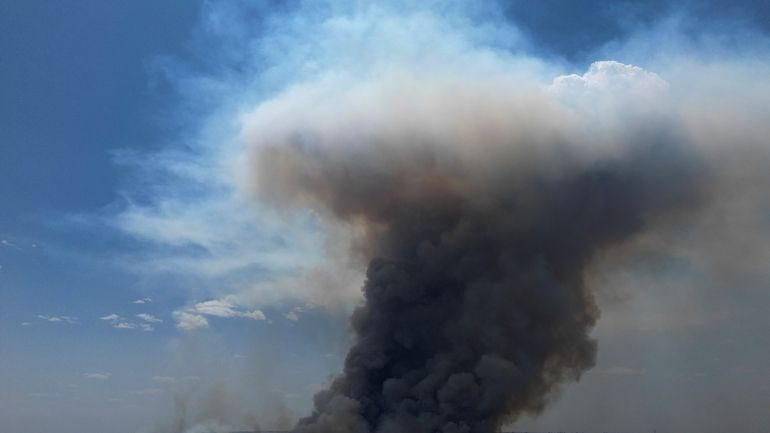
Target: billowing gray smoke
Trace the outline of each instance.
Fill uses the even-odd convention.
[[[562,105],[554,87],[545,89],[498,77],[489,82],[466,75],[430,81],[397,74],[341,89],[327,83],[296,90],[258,109],[246,134],[253,143],[259,193],[275,202],[312,206],[325,220],[343,224],[355,234],[352,246],[355,255],[367,262],[364,300],[351,317],[356,340],[348,353],[343,373],[315,397],[315,412],[300,421],[295,431],[305,433],[483,433],[494,432],[524,412],[539,413],[562,381],[576,379],[595,363],[596,343],[588,335],[600,313],[584,277],[589,265],[653,227],[677,221],[704,198],[705,172],[690,153],[687,136],[637,100],[629,118],[614,118],[612,101],[599,108],[606,124]],[[640,70],[618,64],[604,64],[639,74]]]

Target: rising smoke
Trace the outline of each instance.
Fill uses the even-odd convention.
[[[357,234],[351,248],[367,265],[363,304],[356,309],[351,320],[355,341],[347,356],[343,374],[315,397],[315,412],[300,421],[295,431],[306,433],[494,432],[524,412],[539,413],[561,381],[576,379],[595,363],[596,343],[588,336],[600,313],[583,275],[595,259],[660,225],[669,224],[696,209],[707,195],[708,173],[698,163],[684,132],[645,102],[633,102],[634,87],[619,82],[606,108],[629,104],[624,113],[636,113],[605,128],[594,115],[584,115],[561,103],[564,82],[582,77],[564,77],[546,89],[501,75],[456,74],[423,78],[400,72],[348,87],[333,95],[300,89],[258,109],[246,134],[254,145],[255,180],[262,196],[274,202],[314,207],[324,218],[346,224]],[[592,71],[615,70],[658,85],[660,78],[630,66],[609,62],[596,64]]]
[[[721,76],[748,83],[759,69],[742,61],[702,63],[692,59],[664,58],[661,76],[614,60],[594,63],[584,75],[561,75],[560,68],[499,45],[500,38],[516,37],[516,31],[471,26],[427,9],[401,13],[385,8],[356,8],[353,13],[327,16],[314,23],[317,11],[298,13],[292,28],[265,40],[283,57],[261,78],[290,77],[241,119],[249,156],[242,163],[246,188],[269,205],[284,209],[312,209],[331,234],[350,244],[344,261],[333,257],[340,274],[349,274],[348,263],[366,270],[362,301],[350,319],[355,338],[341,374],[314,398],[314,410],[294,427],[298,433],[492,433],[524,414],[540,414],[564,382],[576,380],[595,364],[597,344],[589,335],[600,313],[586,275],[597,263],[634,247],[641,239],[657,248],[673,248],[669,234],[691,231],[695,238],[722,239],[726,218],[735,221],[753,214],[751,204],[768,202],[761,192],[742,194],[745,184],[767,185],[768,87],[731,86]],[[738,262],[709,247],[687,255],[720,256],[713,263]],[[737,231],[752,233],[753,221]]]

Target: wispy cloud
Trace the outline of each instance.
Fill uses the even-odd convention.
[[[223,318],[246,318],[258,321],[265,321],[271,323],[263,311],[256,309],[248,309],[238,305],[230,298],[216,299],[197,303],[189,307],[175,311],[173,316],[177,322],[177,328],[187,331],[208,327],[209,323],[205,316]]]
[[[624,366],[612,366],[601,371],[607,375],[616,376],[639,376],[645,374],[646,370],[643,368],[636,368]]]
[[[90,372],[92,373],[83,373],[82,376],[83,378],[91,380],[107,380],[111,378],[112,374],[107,372],[101,373],[96,373]]]
[[[132,302],[135,304],[144,304],[151,303],[152,301],[152,299],[148,297],[144,297],[146,298],[141,298],[134,301]]]
[[[135,391],[134,390],[134,394],[138,395],[147,396],[163,394],[164,390],[159,388],[147,388]]]
[[[301,306],[296,306],[289,311],[283,316],[288,320],[295,321],[299,320],[301,314],[306,312],[316,307],[317,306],[311,303],[307,303]]]
[[[0,239],[0,245],[11,248],[19,250],[21,250],[21,248],[19,247],[14,243],[5,239]]]
[[[237,317],[246,318],[250,318],[256,320],[266,320],[267,318],[261,310],[255,310],[249,311],[237,309],[235,305],[227,300],[211,300],[209,301],[201,302],[196,304],[188,310],[190,312],[205,315],[227,318]]]
[[[164,321],[150,314],[142,313],[139,314],[136,314],[136,317],[147,322],[152,323],[161,323]]]
[[[99,318],[102,320],[110,322],[111,326],[116,329],[125,329],[129,330],[134,329],[138,329],[149,332],[154,330],[154,328],[150,323],[162,323],[162,319],[158,319],[151,315],[142,313],[143,314],[137,314],[137,317],[149,323],[137,323],[131,322],[116,314],[114,313]]]
[[[135,329],[137,326],[134,324],[126,322],[116,322],[113,326],[114,328],[119,329]]]
[[[41,315],[39,314],[34,317],[41,320],[53,323],[62,323],[73,324],[77,322],[77,317],[63,315],[55,316]]]
[[[176,382],[176,378],[169,376],[154,376],[153,375],[152,380],[159,384],[163,384],[166,385],[171,384]]]

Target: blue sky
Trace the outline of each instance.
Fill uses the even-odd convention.
[[[187,423],[229,420],[232,427],[286,427],[309,409],[311,397],[340,366],[349,341],[346,323],[361,275],[340,273],[336,257],[325,257],[323,232],[311,212],[281,213],[255,202],[235,188],[237,167],[230,165],[242,146],[237,119],[293,82],[313,75],[330,61],[329,39],[309,37],[297,29],[319,30],[313,16],[343,14],[356,2],[287,2],[113,1],[79,0],[66,2],[0,0],[0,251],[0,430],[12,432],[159,432],[175,423],[174,397],[180,395],[189,413]],[[705,277],[688,271],[689,263],[653,256],[612,277],[628,286],[654,285],[649,275],[662,275],[669,290],[648,290],[624,304],[604,298],[609,325],[596,328],[602,351],[598,366],[539,419],[525,419],[516,428],[644,431],[654,428],[706,428],[712,421],[697,412],[718,412],[725,423],[745,421],[752,432],[769,419],[761,402],[770,400],[768,361],[766,280],[746,278],[739,298],[726,303],[718,291],[692,292]],[[594,60],[663,64],[643,42],[674,28],[681,52],[695,56],[716,39],[721,45],[703,56],[731,50],[766,50],[770,26],[770,5],[763,1],[540,1],[504,2],[469,8],[468,19],[490,35],[491,47],[542,60],[540,70],[557,75],[584,72]],[[751,306],[744,319],[713,324],[697,315],[744,310]],[[723,404],[721,395],[746,399],[741,405]],[[658,313],[670,327],[644,322]],[[630,316],[641,318],[635,328],[622,320]],[[221,412],[211,413],[212,399],[221,402]],[[631,395],[627,403],[607,397]]]

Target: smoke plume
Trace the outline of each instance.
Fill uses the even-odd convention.
[[[194,43],[204,70],[170,67],[169,78],[185,97],[182,122],[192,135],[164,152],[141,159],[140,191],[116,220],[132,237],[152,242],[151,254],[139,261],[136,272],[171,272],[193,290],[193,299],[173,313],[179,329],[193,337],[228,317],[260,318],[259,326],[325,327],[299,313],[306,304],[335,315],[326,325],[337,332],[337,314],[357,305],[350,321],[353,340],[343,368],[314,401],[314,408],[295,425],[296,433],[491,433],[516,420],[541,413],[566,383],[577,380],[595,364],[618,373],[649,371],[645,384],[655,381],[655,358],[662,358],[656,380],[666,383],[669,400],[660,403],[656,386],[637,387],[630,412],[605,409],[617,395],[593,383],[591,405],[567,404],[592,430],[650,429],[649,418],[692,429],[693,418],[677,416],[696,407],[710,407],[708,418],[698,414],[701,430],[719,430],[752,414],[760,427],[758,403],[766,391],[729,377],[703,393],[701,376],[722,369],[767,371],[756,351],[738,351],[736,347],[770,347],[757,339],[767,327],[770,202],[770,55],[767,36],[741,24],[686,18],[689,2],[676,2],[636,24],[632,7],[542,4],[537,15],[558,17],[552,28],[533,33],[531,23],[505,11],[530,9],[532,2],[445,0],[299,0],[290,2],[206,2],[201,40]],[[163,431],[231,430],[250,427],[243,414],[251,410],[265,428],[289,424],[262,415],[280,413],[264,396],[278,389],[276,399],[293,395],[288,408],[305,413],[307,385],[330,371],[325,362],[303,371],[287,360],[303,359],[314,347],[276,352],[274,342],[288,335],[278,331],[261,334],[260,355],[282,357],[273,369],[249,360],[250,377],[270,376],[261,387],[233,368],[202,367],[195,375],[225,376],[227,388],[208,384],[184,391],[176,402],[178,416]],[[655,301],[604,327],[657,329],[665,338],[619,332],[605,347],[646,353],[598,360],[592,332],[603,307],[606,320],[614,317],[605,299],[631,299],[624,291],[661,285]],[[649,257],[668,263],[687,290],[671,294],[655,266],[631,269]],[[724,334],[725,346],[665,334],[695,323],[702,334]],[[584,15],[613,16],[615,32],[571,16],[580,8]],[[207,342],[184,360],[231,352]],[[550,50],[542,37],[558,36],[571,53]],[[669,339],[683,358],[659,356],[669,345],[644,343]],[[731,409],[704,396],[729,395],[739,396]],[[329,339],[318,337],[319,354],[331,362]],[[678,387],[669,378],[689,375],[694,384]],[[624,2],[652,11],[659,2]],[[729,352],[730,361],[698,362]],[[631,271],[619,278],[603,278],[618,268]],[[711,317],[735,318],[732,329]],[[226,306],[208,315],[200,306]],[[754,322],[743,324],[750,304]]]
[[[575,380],[595,363],[596,343],[588,336],[600,313],[583,275],[594,261],[658,226],[671,224],[698,207],[706,196],[707,174],[692,151],[687,135],[653,101],[638,97],[640,85],[648,97],[665,99],[665,82],[654,74],[614,62],[597,63],[586,76],[563,77],[548,86],[539,86],[516,75],[515,70],[437,74],[428,81],[403,70],[344,87],[325,81],[294,89],[259,107],[248,121],[245,135],[253,146],[253,176],[261,197],[283,205],[312,207],[327,221],[344,224],[354,235],[350,250],[367,267],[363,301],[350,319],[356,340],[348,353],[343,373],[315,397],[315,410],[295,427],[299,433],[494,432],[524,412],[539,413],[562,381]],[[609,71],[619,72],[606,99],[590,114],[572,94],[581,81]],[[623,106],[621,116],[612,110]]]

